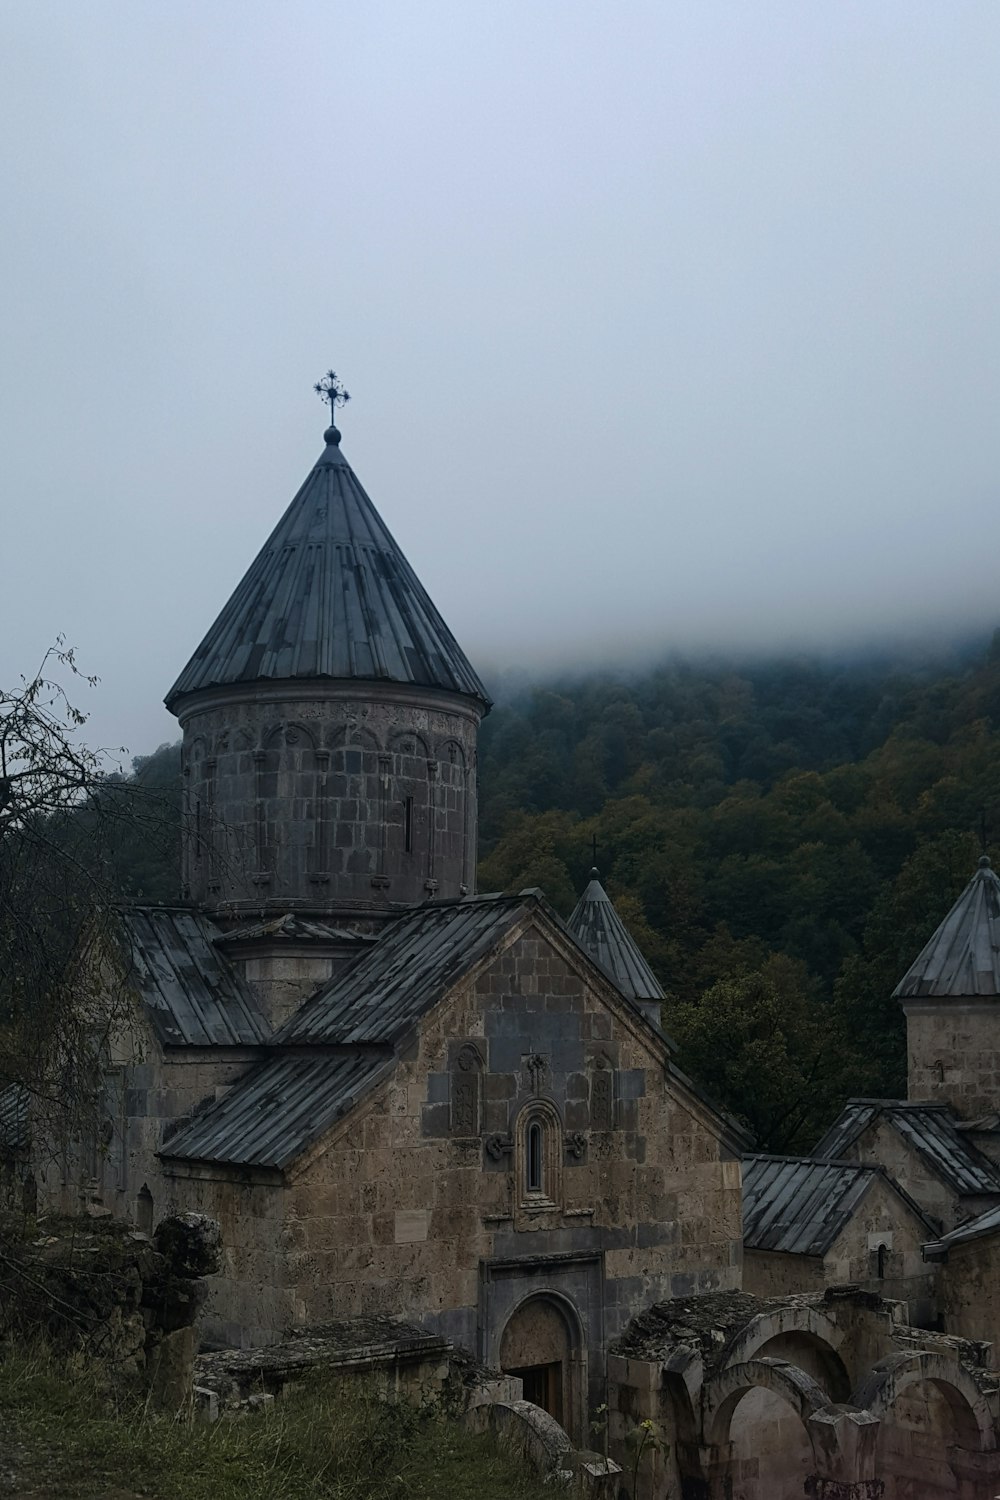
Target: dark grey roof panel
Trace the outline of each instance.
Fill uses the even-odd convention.
[[[197,911],[181,908],[130,907],[122,913],[126,953],[131,955],[130,977],[141,994],[158,1035],[163,1045],[224,1046],[259,1045],[269,1038],[268,1026],[250,990],[216,947],[217,929]]]
[[[1000,1169],[961,1132],[949,1108],[938,1104],[904,1101],[859,1099],[849,1101],[839,1118],[814,1149],[813,1157],[842,1157],[867,1128],[881,1116],[916,1151],[933,1171],[958,1194],[1000,1193]]]
[[[1000,880],[992,869],[989,858],[984,855],[974,876],[894,991],[895,998],[1000,996]]]
[[[284,1168],[337,1121],[353,1104],[360,1093],[392,1068],[392,1054],[355,1049],[339,1054],[324,1052],[310,1056],[278,1056],[233,1086],[221,1099],[199,1114],[162,1145],[160,1154],[165,1157],[266,1167]]]
[[[274,1041],[286,1044],[368,1045],[389,1043],[403,1033],[497,942],[504,931],[525,911],[527,902],[519,897],[488,897],[422,906],[389,926],[374,947],[310,1000],[275,1035]]]
[[[627,997],[639,1000],[663,1000],[666,996],[614,907],[594,870],[590,881],[577,904],[567,924],[577,941]]]
[[[0,1091],[0,1154],[24,1150],[29,1144],[29,1094],[21,1085],[11,1084]]]
[[[926,1260],[935,1260],[944,1259],[951,1246],[978,1239],[1000,1232],[1000,1204],[959,1226],[939,1239],[924,1246],[924,1255]]]
[[[753,1155],[743,1158],[743,1200],[744,1244],[746,1248],[817,1256],[825,1254],[850,1219],[880,1171],[879,1167],[800,1158]]]
[[[489,707],[487,692],[340,451],[338,441],[328,445],[263,548],[165,698],[171,710],[182,695],[217,686],[282,679],[378,680],[434,688],[465,695]]]

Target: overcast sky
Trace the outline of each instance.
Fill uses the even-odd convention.
[[[1000,7],[995,0],[696,0],[449,0],[169,0],[2,0],[0,35],[3,560],[0,682],[28,670],[59,631],[103,682],[87,699],[91,740],[145,753],[176,730],[160,701],[321,450],[324,412],[310,386],[332,363],[355,397],[341,419],[344,452],[476,665],[553,665],[695,647],[821,645],[997,623],[1000,370]]]

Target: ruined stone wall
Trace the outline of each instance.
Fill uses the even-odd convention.
[[[182,878],[188,897],[213,908],[244,911],[305,909],[330,912],[385,911],[435,895],[452,898],[474,889],[477,829],[476,742],[480,710],[470,699],[391,684],[314,683],[305,695],[301,684],[258,684],[189,702],[181,710],[186,815]]]
[[[603,1330],[612,1337],[641,1306],[669,1294],[738,1286],[741,1270],[740,1162],[726,1159],[716,1122],[702,1104],[665,1078],[662,1045],[632,1014],[613,1015],[604,988],[578,958],[531,925],[425,1019],[391,1079],[358,1104],[346,1121],[291,1172],[280,1215],[246,1213],[255,1196],[273,1189],[176,1181],[177,1197],[219,1218],[230,1258],[225,1303],[245,1325],[259,1326],[265,1281],[278,1273],[295,1307],[290,1319],[285,1297],[267,1336],[273,1339],[284,1325],[363,1315],[408,1317],[445,1334],[495,1365],[504,1326],[516,1306],[533,1293],[559,1298],[579,1342],[573,1359],[598,1361]],[[542,1126],[542,1182],[536,1190],[527,1180],[527,1127],[534,1121]]]
[[[1000,1001],[996,998],[973,999],[911,1000],[906,1002],[908,1070],[908,1097],[912,1100],[924,1100],[950,1104],[961,1118],[973,1120],[995,1109],[1000,1098]]]
[[[229,1174],[207,1165],[188,1168],[167,1162],[166,1183],[168,1203],[215,1218],[223,1234],[220,1273],[212,1278],[201,1324],[207,1341],[243,1349],[278,1342],[287,1328],[304,1322],[303,1309],[297,1300],[289,1267],[290,1234],[285,1217],[284,1193],[279,1174],[245,1171]]]

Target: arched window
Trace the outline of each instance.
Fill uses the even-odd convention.
[[[534,1119],[528,1126],[525,1138],[525,1185],[528,1193],[542,1193],[544,1189],[544,1128],[540,1120]]]
[[[517,1199],[521,1209],[530,1213],[555,1209],[561,1206],[563,1138],[561,1119],[553,1103],[548,1099],[536,1098],[526,1105],[518,1118],[515,1140],[515,1158]]]

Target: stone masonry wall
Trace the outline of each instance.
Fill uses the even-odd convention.
[[[744,1248],[744,1261],[743,1290],[762,1299],[809,1292],[821,1292],[824,1286],[824,1265],[822,1257],[757,1250]]]
[[[252,1048],[163,1049],[146,1022],[139,1021],[113,1048],[103,1077],[102,1128],[67,1152],[40,1153],[39,1171],[41,1199],[47,1206],[71,1213],[88,1203],[98,1203],[147,1232],[170,1207],[170,1197],[158,1151],[173,1127],[207,1100],[214,1099],[252,1066],[256,1056]]]
[[[285,1189],[176,1177],[176,1198],[219,1218],[229,1259],[224,1302],[236,1321],[259,1328],[266,1286],[276,1273],[294,1303],[294,1317],[273,1323],[266,1336],[274,1339],[287,1321],[314,1324],[341,1317],[384,1315],[416,1319],[491,1361],[512,1306],[534,1289],[561,1296],[576,1309],[587,1348],[616,1333],[641,1306],[670,1294],[736,1287],[741,1271],[740,1163],[727,1158],[710,1112],[665,1077],[662,1044],[618,1001],[618,1014],[606,1003],[610,992],[557,936],[530,925],[476,975],[462,983],[424,1019],[393,1077],[358,1104],[341,1127],[298,1163]],[[542,1124],[544,1182],[536,1192],[526,1180],[526,1124]],[[252,1204],[281,1197],[281,1210],[260,1212]],[[484,1266],[489,1284],[488,1306],[482,1302]]]
[[[992,1365],[997,1368],[1000,1358],[1000,1237],[995,1235],[951,1246],[946,1260],[937,1265],[938,1304],[945,1332],[969,1339],[989,1341],[993,1347]]]
[[[843,1154],[844,1159],[882,1166],[920,1206],[923,1211],[941,1223],[943,1230],[950,1230],[958,1221],[962,1207],[957,1195],[928,1167],[921,1156],[907,1145],[898,1132],[879,1117]]]
[[[1000,1093],[1000,999],[988,998],[979,1000],[907,1001],[908,1098],[950,1104],[961,1118],[973,1120],[994,1110]]]
[[[234,911],[269,910],[364,911],[420,902],[435,894],[451,898],[474,889],[476,846],[476,745],[479,711],[460,697],[375,684],[354,686],[315,683],[306,698],[295,684],[262,684],[203,706],[189,705],[183,710],[183,770],[186,806],[183,881],[188,897],[211,907]]]

